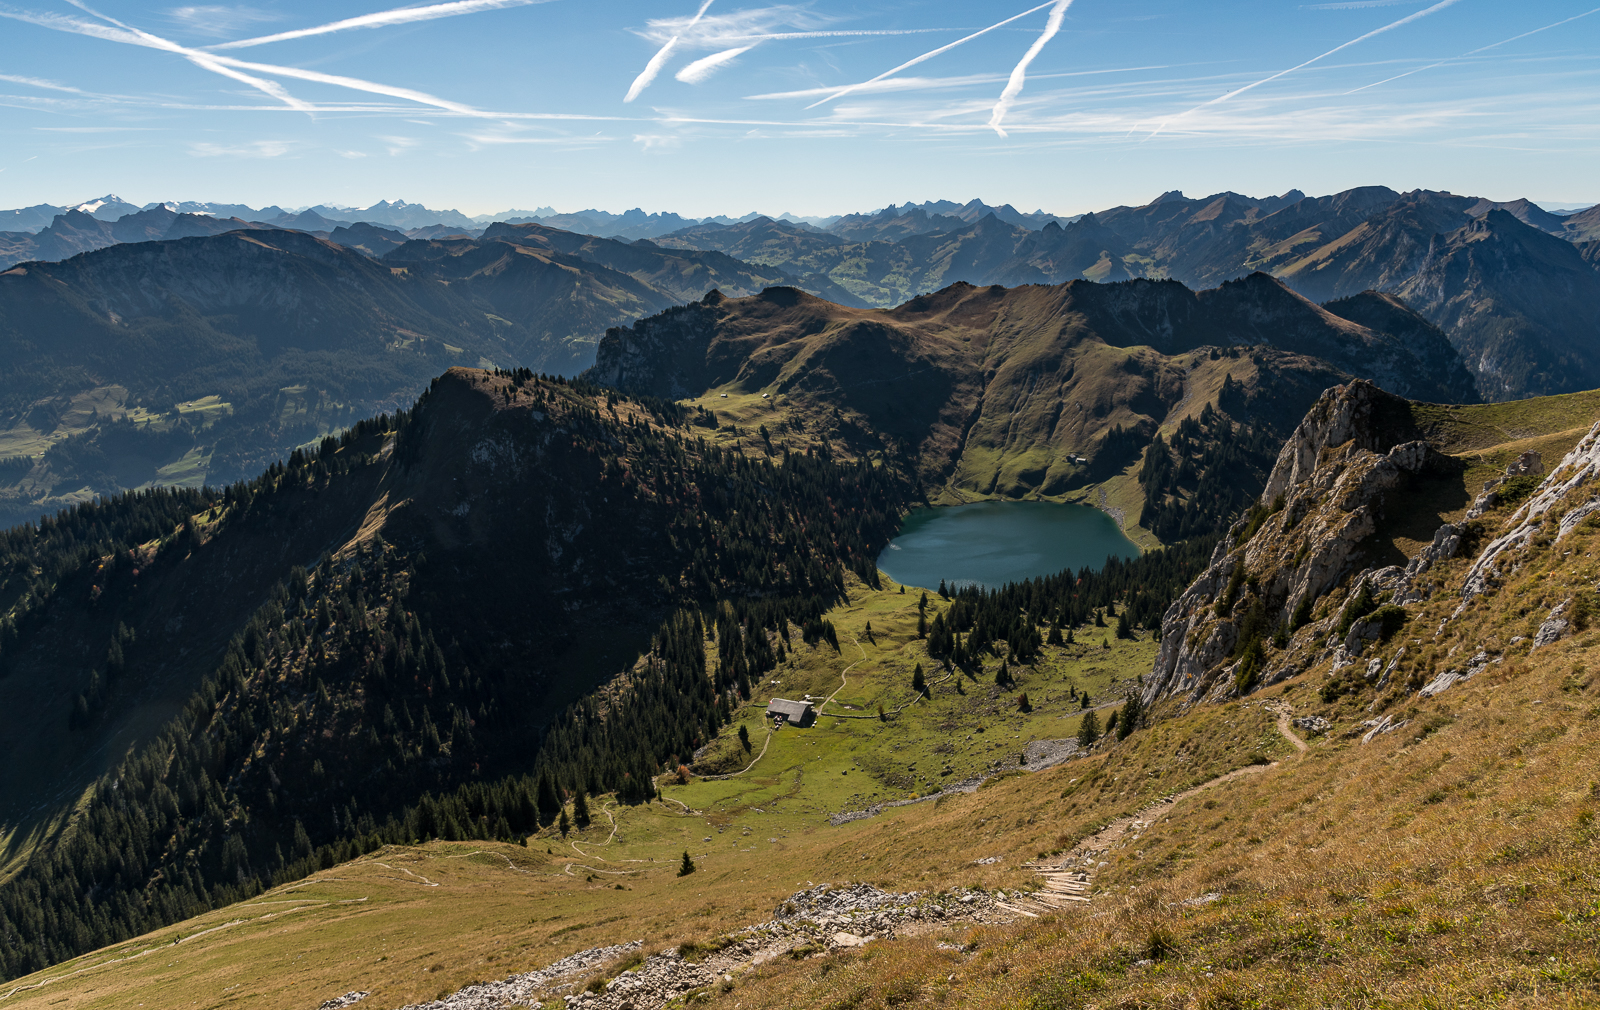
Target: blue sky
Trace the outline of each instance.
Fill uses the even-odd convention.
[[[828,0],[769,6],[722,0],[461,0],[399,8],[353,0],[164,6],[160,0],[0,0],[0,206],[76,202],[112,191],[135,203],[173,199],[358,206],[395,198],[474,213],[533,207],[671,210],[686,214],[839,213],[910,200],[973,198],[1065,214],[1149,199],[1166,190],[1325,193],[1364,183],[1576,204],[1600,199],[1600,10],[1593,1],[1504,3],[1491,0],[1177,3],[1166,0],[1054,0],[1043,5],[906,0]]]

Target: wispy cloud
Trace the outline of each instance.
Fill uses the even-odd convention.
[[[74,6],[99,19],[99,23],[63,14],[22,11],[0,6],[0,16],[60,31],[84,35],[110,41],[166,51],[182,56],[199,67],[246,84],[272,97],[288,107],[300,111],[311,111],[310,105],[295,98],[276,82],[255,77],[222,65],[218,58],[129,26],[91,9],[78,0],[67,0]]]
[[[665,134],[638,134],[633,136],[633,141],[646,150],[679,148],[682,144],[682,139],[679,135]]]
[[[497,114],[416,90],[340,75],[328,74],[301,68],[249,62],[221,56],[212,56],[213,61],[225,67],[246,69],[281,76],[342,87],[358,91],[406,100],[466,116],[485,117],[496,117]],[[309,107],[307,111],[317,111]]]
[[[190,48],[130,26],[95,11],[79,0],[67,1],[104,23],[97,23],[66,15],[26,12],[0,7],[0,15],[57,30],[86,35],[110,41],[166,51],[183,57],[201,68],[247,84],[278,100],[290,109],[309,113],[326,110],[293,96],[278,82],[246,72],[298,79],[404,100],[465,116],[487,117],[494,114],[417,90],[301,68],[249,62],[211,52]]]
[[[1045,30],[1034,42],[1011,72],[1008,82],[992,111],[988,125],[1001,137],[1008,136],[1001,124],[1024,86],[1027,68],[1047,43],[1058,33],[1067,10],[1073,0],[1057,0],[1048,18]]]
[[[625,103],[634,101],[654,80],[666,63],[681,37],[680,33],[672,36],[663,44],[647,63],[643,71],[635,78],[624,98]],[[683,31],[690,31],[702,19],[714,0],[704,0],[697,12],[685,27]]]
[[[43,79],[16,75],[0,74],[0,81],[37,88],[82,95],[87,93],[79,89]]]
[[[1287,69],[1246,85],[1194,107],[1161,123],[1148,137],[1153,137],[1159,134],[1170,124],[1202,110],[1222,103],[1260,86],[1277,80],[1350,47],[1413,22],[1458,3],[1460,0],[1441,0],[1432,6],[1373,30]]]
[[[717,70],[733,61],[739,56],[753,49],[754,44],[727,50],[704,57],[685,66],[675,75],[676,79],[684,83],[697,84],[708,78]]]
[[[421,141],[415,138],[400,136],[379,136],[375,138],[385,145],[387,153],[391,156],[397,156],[420,145]]]
[[[1313,10],[1338,10],[1361,9],[1401,5],[1414,5],[1422,0],[1343,0],[1343,2],[1336,2],[1302,5],[1302,9]]]
[[[358,16],[307,28],[287,31],[264,36],[221,43],[207,48],[218,50],[242,48],[351,30],[372,29],[547,2],[552,0],[455,0],[450,2],[420,7],[404,7]]]
[[[218,144],[207,142],[193,142],[188,145],[191,155],[199,157],[227,157],[260,159],[282,157],[292,149],[292,145],[284,141],[268,140],[262,140],[241,144]]]
[[[279,15],[253,7],[208,5],[204,6],[185,6],[173,8],[166,12],[169,20],[195,34],[217,37],[225,37],[252,25],[278,20]]]
[[[505,122],[481,129],[460,134],[472,150],[508,145],[534,145],[567,149],[586,149],[611,142],[614,138],[600,134],[586,136],[550,135],[546,132],[539,135],[529,135],[529,127],[516,123]]]
[[[1600,8],[1595,8],[1588,11],[1564,19],[1467,52],[1455,59],[1464,59],[1519,40],[1569,23],[1600,12]],[[1345,94],[1353,94],[1419,73],[1440,67],[1452,62],[1452,60],[1443,60],[1354,89]]]
[[[1008,76],[990,73],[940,77],[904,77],[888,78],[856,88],[857,95],[930,90],[945,90],[991,84],[1007,80]],[[1034,81],[1068,78],[1085,77],[1169,69],[1176,65],[1158,64],[1130,67],[1121,67],[1031,75]],[[804,99],[832,93],[838,90],[836,85],[744,96],[746,100]],[[1196,64],[1179,64],[1178,66],[1190,66]]]
[[[813,108],[851,93],[863,87],[893,76],[901,71],[926,61],[951,50],[965,43],[1052,5],[1058,0],[1048,0],[1046,2],[945,45],[920,55],[867,81],[838,89],[828,96],[806,107]]]

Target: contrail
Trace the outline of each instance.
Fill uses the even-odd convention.
[[[222,59],[180,45],[122,23],[90,8],[79,0],[68,0],[69,4],[121,30],[117,33],[74,18],[60,18],[59,23],[69,26],[65,29],[102,38],[166,51],[182,56],[201,68],[249,85],[276,99],[293,110],[308,112],[313,111],[313,105],[296,98],[278,83],[255,77],[222,65]],[[35,22],[50,27],[61,27],[40,20]]]
[[[354,90],[402,99],[471,117],[492,118],[492,113],[415,90],[339,75],[333,75],[299,68],[247,62],[215,55],[214,60],[221,65],[338,86]]]
[[[1059,0],[1049,0],[1035,7],[964,37],[956,41],[921,55],[867,81],[845,87],[805,108],[810,109],[838,98],[860,88],[877,82],[915,65],[937,56],[982,35],[1050,6]]]
[[[1459,0],[1441,0],[1431,6],[1351,40],[1295,66],[1269,76],[1199,105],[1163,122],[1144,139],[1148,140],[1157,135],[1170,124],[1200,110],[1225,101],[1242,93],[1287,75],[1361,42],[1413,22],[1459,2]]]
[[[675,76],[677,80],[685,83],[696,84],[710,76],[716,69],[755,47],[754,44],[719,52],[695,61],[682,68]]]
[[[80,89],[37,78],[5,74],[0,74],[0,81],[24,85],[44,89],[77,94],[88,94]]]
[[[18,18],[61,30],[73,31],[112,41],[158,49],[180,55],[206,70],[246,83],[279,100],[292,109],[309,113],[319,111],[316,106],[295,97],[275,81],[265,80],[242,71],[251,70],[276,76],[284,76],[407,100],[466,116],[487,117],[490,113],[421,92],[348,77],[290,67],[246,62],[229,57],[193,50],[117,21],[90,8],[79,0],[67,0],[74,6],[115,26],[115,30],[70,18]],[[17,17],[1,9],[0,15]]]
[[[625,103],[634,101],[654,80],[675,48],[683,31],[687,31],[700,21],[713,0],[704,0],[696,14],[680,33],[672,36],[657,52],[633,82],[624,98]]]
[[[1574,16],[1465,53],[1454,59],[1462,59],[1492,49],[1600,12],[1599,7]],[[1452,61],[1444,60],[1358,88],[1344,94],[1349,95],[1400,79],[1411,75],[1442,66]]]
[[[840,37],[875,36],[893,36],[947,32],[951,29],[926,28],[921,29],[847,30],[829,30],[741,35],[734,34],[718,36],[719,41],[770,40],[783,40]]]
[[[1072,0],[1057,0],[1049,16],[1045,30],[1033,43],[1012,71],[1009,80],[994,108],[988,125],[1002,138],[1008,136],[1001,124],[1024,85],[1027,68],[1042,49],[1058,32]]]
[[[321,25],[203,47],[208,50],[222,50],[251,47],[276,42],[320,35],[349,30],[376,28],[545,2],[551,0],[455,0],[450,2],[421,7],[400,8],[363,15]]]

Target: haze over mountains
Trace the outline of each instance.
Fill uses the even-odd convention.
[[[1172,191],[1141,207],[1118,207],[1070,218],[969,202],[934,201],[830,218],[765,217],[691,219],[669,213],[516,211],[473,218],[395,200],[359,210],[319,206],[292,213],[273,206],[258,212],[239,205],[168,203],[138,210],[112,196],[66,210],[37,230],[0,234],[0,267],[32,259],[52,260],[118,243],[158,240],[267,226],[307,231],[382,257],[408,239],[480,235],[491,219],[702,252],[719,252],[761,267],[777,268],[798,286],[841,303],[891,307],[954,282],[1008,285],[1142,277],[1175,279],[1198,290],[1259,270],[1275,275],[1319,303],[1376,289],[1402,298],[1451,335],[1485,395],[1496,400],[1600,385],[1600,368],[1590,348],[1600,345],[1600,318],[1595,307],[1600,207],[1555,215],[1524,199],[1504,203],[1441,192],[1365,187],[1311,198],[1297,190],[1264,199],[1224,193],[1196,200]],[[63,208],[30,208],[7,213],[26,227]],[[1438,278],[1458,277],[1445,298]]]
[[[395,200],[355,212],[323,206],[271,216],[238,205],[172,203],[137,209],[111,196],[65,210],[39,231],[0,234],[9,261],[33,261],[0,274],[0,336],[13,349],[0,426],[0,518],[16,522],[71,502],[142,485],[235,481],[345,423],[407,402],[445,364],[490,365],[572,375],[589,366],[604,333],[712,291],[734,299],[776,286],[802,289],[844,311],[902,306],[954,284],[1018,286],[1166,279],[1190,288],[1131,286],[1111,298],[1136,321],[1154,305],[1187,316],[1219,302],[1203,293],[1232,279],[1262,272],[1349,322],[1405,344],[1367,361],[1338,339],[1313,341],[1244,320],[1210,324],[1204,344],[1274,346],[1412,397],[1456,401],[1509,399],[1600,386],[1600,207],[1558,216],[1524,200],[1503,204],[1445,193],[1366,187],[1323,198],[1294,191],[1262,200],[1225,192],[1199,201],[1171,192],[1142,207],[1119,207],[1069,219],[970,202],[933,202],[810,222],[766,217],[696,221],[669,215],[532,212],[530,221],[487,224]],[[1110,339],[1120,347],[1138,337],[1163,354],[1176,325],[1144,321]],[[1011,477],[989,483],[1020,492],[1050,484]]]

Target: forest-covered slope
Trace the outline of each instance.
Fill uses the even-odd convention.
[[[54,263],[28,263],[0,273],[0,353],[8,364],[0,383],[0,523],[11,525],[93,497],[153,485],[196,487],[253,478],[270,462],[358,420],[408,405],[432,377],[450,365],[515,367],[571,374],[591,363],[595,343],[607,328],[700,296],[714,287],[746,295],[791,279],[780,270],[750,266],[719,253],[671,251],[528,226],[501,226],[492,239],[387,243],[388,261],[376,261],[353,233],[330,242],[299,232],[262,228],[169,241],[136,241]],[[132,216],[114,227],[133,228]]]
[[[548,815],[553,786],[641,797],[662,763],[686,758],[726,720],[730,701],[778,659],[767,633],[827,638],[821,615],[841,591],[845,570],[874,581],[873,557],[892,531],[906,487],[893,471],[804,453],[758,460],[712,448],[678,425],[678,410],[517,373],[449,371],[410,412],[390,414],[223,491],[144,493],[73,512],[41,528],[10,533],[5,564],[10,607],[0,648],[6,775],[0,802],[12,864],[0,894],[3,969],[11,975],[231,900],[376,843],[419,836],[510,837]],[[721,646],[709,670],[699,642],[709,628]]]

